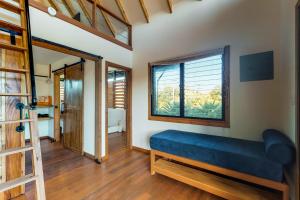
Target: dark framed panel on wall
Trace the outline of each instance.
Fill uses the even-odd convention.
[[[201,125],[220,127],[230,127],[230,46],[187,56],[170,59],[163,61],[149,63],[148,70],[148,120]]]

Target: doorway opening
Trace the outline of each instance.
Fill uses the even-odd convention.
[[[35,66],[35,74],[38,74],[45,78],[44,84],[37,84],[37,90],[38,96],[42,96],[49,97],[51,103],[45,108],[49,114],[48,129],[48,134],[46,137],[51,139],[57,143],[61,143],[64,147],[93,159],[99,163],[101,160],[101,137],[100,133],[101,127],[101,63],[101,57],[48,41],[37,38],[33,38],[33,46]],[[45,70],[41,64],[51,65],[51,69],[47,70],[50,75],[46,77]],[[85,140],[91,141],[94,145],[84,145]],[[95,114],[91,116],[90,109],[92,109]],[[36,109],[39,113],[39,108]]]
[[[83,127],[83,104],[84,98],[83,94],[84,78],[84,63],[81,58],[69,55],[39,47],[33,47],[35,66],[36,90],[38,98],[36,109],[38,116],[38,126],[40,134],[44,139],[49,139],[53,141],[61,142],[65,148],[81,153],[83,152],[83,136],[84,132]]]
[[[110,62],[106,62],[106,126],[106,150],[105,159],[108,159],[109,155],[131,147],[131,79],[132,73],[130,68],[126,67]]]

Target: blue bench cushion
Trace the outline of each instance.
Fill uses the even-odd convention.
[[[151,136],[150,141],[150,146],[152,149],[183,157],[208,163],[214,165],[233,170],[268,179],[280,182],[283,180],[283,165],[267,158],[265,151],[265,147],[263,142],[257,142],[209,135],[172,130],[168,130]]]

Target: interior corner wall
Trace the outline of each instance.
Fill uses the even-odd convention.
[[[101,56],[103,57],[102,64],[102,137],[102,156],[104,156],[105,148],[105,107],[105,60],[112,62],[125,66],[132,67],[132,58],[133,52],[129,50],[111,42],[68,23],[55,17],[52,17],[46,13],[30,6],[30,12],[31,28],[32,36],[38,37],[47,40],[70,47],[90,53]],[[94,148],[95,143],[93,140],[93,143],[89,144],[88,153],[95,154],[90,150]],[[85,138],[85,141],[89,141],[89,140]]]
[[[281,72],[288,69],[281,65],[281,56],[282,51],[280,46],[281,0],[254,0],[250,1],[244,0],[211,0],[207,1],[181,1],[176,3],[172,15],[163,12],[151,17],[151,23],[134,26],[133,32],[134,36],[133,79],[133,146],[149,149],[149,137],[157,132],[168,129],[174,129],[186,131],[252,140],[262,140],[262,131],[271,128],[278,129],[288,134],[289,130],[283,121],[282,111],[283,111],[281,95],[282,91],[281,84],[286,85],[286,80]],[[230,128],[223,128],[184,124],[153,121],[148,120],[148,72],[147,63],[167,59],[226,46],[231,45],[230,68]],[[274,80],[266,81],[240,82],[239,56],[274,50],[275,59],[274,72]]]
[[[296,7],[298,0],[291,0],[287,1],[281,1],[281,8],[282,9],[281,16],[281,46],[282,54],[281,52],[282,60],[282,67],[283,65],[285,70],[281,71],[285,78],[284,84],[282,86],[282,90],[283,104],[282,102],[283,110],[283,123],[288,134],[292,141],[297,142],[296,129],[296,109],[298,109],[296,106],[296,90],[297,86],[296,77],[296,23]],[[287,170],[287,181],[290,186],[290,194],[292,200],[297,200],[296,188],[295,186],[300,183],[296,180],[299,175],[297,171],[297,167],[296,163]]]

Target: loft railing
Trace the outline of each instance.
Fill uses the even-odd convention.
[[[128,49],[132,50],[132,27],[129,23],[101,5],[99,0],[29,0],[31,6],[46,12],[48,7],[53,7],[57,12],[57,17],[62,19],[79,27],[115,43]]]

